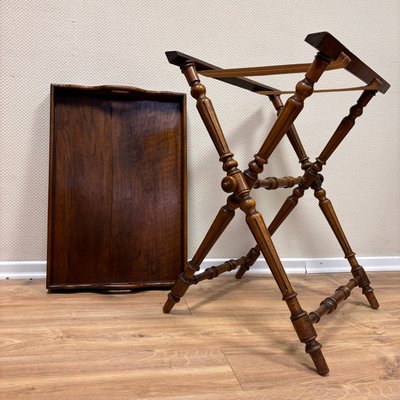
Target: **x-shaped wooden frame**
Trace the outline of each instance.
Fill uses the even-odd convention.
[[[261,67],[230,70],[224,70],[189,56],[176,52],[168,52],[167,56],[170,62],[180,66],[191,88],[191,94],[197,101],[197,108],[215,146],[227,175],[221,182],[223,190],[230,194],[226,204],[220,210],[192,260],[187,265],[185,271],[180,274],[168,297],[163,309],[164,313],[169,313],[191,285],[206,279],[211,279],[225,272],[239,268],[236,276],[239,280],[262,253],[277,283],[291,314],[291,320],[301,342],[305,343],[305,351],[310,354],[319,374],[324,375],[328,374],[329,370],[321,350],[313,324],[318,322],[323,315],[333,312],[339,303],[347,298],[355,287],[359,286],[372,308],[377,309],[379,305],[364,269],[359,264],[347,240],[331,203],[322,187],[323,177],[320,173],[326,162],[355,124],[355,119],[361,115],[365,106],[378,91],[385,93],[390,85],[367,66],[327,32],[307,35],[306,41],[319,50],[312,64],[299,64],[292,66]],[[339,287],[333,294],[322,301],[318,309],[308,314],[301,307],[272,241],[271,237],[295,207],[305,191],[309,188],[313,189],[321,209],[341,246],[350,265],[353,278],[346,284]],[[268,95],[278,113],[278,117],[261,148],[244,172],[240,170],[228,146],[211,102],[207,96],[205,87],[200,81],[198,73],[224,81],[261,94]],[[365,82],[367,86],[347,89],[343,90],[364,90],[356,104],[350,108],[350,112],[342,121],[315,162],[310,162],[293,124],[303,107],[305,99],[313,93],[315,84],[326,69],[345,68]],[[245,256],[235,260],[230,260],[218,266],[213,266],[198,274],[201,263],[233,218],[238,207],[246,214],[246,221],[257,243]],[[286,133],[298,157],[304,172],[302,177],[267,178],[260,181],[258,178],[269,158]],[[269,189],[296,186],[279,211],[268,228],[261,215],[257,210],[255,201],[250,195],[251,189],[263,187]],[[283,104],[279,96],[281,91],[238,76],[299,72],[303,70],[307,72],[304,79],[297,83],[294,95]]]

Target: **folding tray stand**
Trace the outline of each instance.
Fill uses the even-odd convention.
[[[363,109],[377,92],[385,93],[390,85],[345,47],[328,32],[309,34],[305,40],[319,51],[311,64],[302,64],[232,69],[222,69],[176,51],[166,53],[169,62],[179,66],[191,88],[191,94],[197,101],[197,108],[218,152],[226,174],[221,183],[223,190],[229,194],[226,205],[221,208],[192,260],[187,265],[185,271],[180,274],[167,299],[163,311],[168,314],[191,285],[206,279],[211,279],[223,273],[238,268],[235,278],[240,279],[262,253],[290,311],[293,325],[301,342],[305,344],[305,351],[309,353],[320,375],[327,375],[329,370],[321,350],[313,324],[317,323],[324,314],[329,314],[337,308],[338,304],[347,298],[355,287],[359,286],[373,309],[377,309],[379,305],[364,269],[359,264],[347,240],[331,203],[322,187],[323,177],[320,173],[326,162],[355,124],[355,119],[362,114]],[[305,191],[312,188],[322,211],[341,246],[350,265],[353,277],[345,285],[339,286],[333,294],[322,301],[315,311],[308,313],[303,310],[293,289],[272,241],[271,237],[295,207]],[[240,170],[229,148],[204,85],[200,82],[199,74],[217,79],[268,97],[276,109],[278,116],[261,148],[244,172]],[[345,91],[362,89],[362,94],[341,122],[315,162],[310,162],[293,124],[304,105],[304,100],[314,92]],[[257,243],[246,256],[211,267],[198,274],[200,264],[233,218],[238,207],[245,213],[247,224]],[[299,159],[304,174],[300,177],[292,177],[257,179],[274,150],[286,133]],[[250,195],[252,187],[270,189],[294,187],[292,194],[288,197],[268,228],[265,224],[261,213],[257,211],[255,201]],[[367,85],[357,87],[321,90],[314,90],[314,86],[324,71],[344,67]],[[248,79],[242,76],[284,74],[305,72],[305,78],[298,82],[293,92],[284,92]],[[284,93],[293,93],[284,106],[279,95]]]

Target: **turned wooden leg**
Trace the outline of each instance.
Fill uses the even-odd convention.
[[[230,151],[214,110],[211,100],[206,95],[206,87],[201,83],[193,61],[187,61],[181,67],[182,72],[191,88],[191,96],[196,99],[196,106],[223,164],[223,169],[228,175],[222,184],[223,189],[228,192],[233,192],[229,185],[237,183],[231,175],[236,175],[239,171],[237,168],[237,163]],[[238,199],[234,194],[228,197],[227,204],[221,208],[214,221],[193,258],[187,265],[185,271],[181,273],[173,287],[163,308],[163,313],[169,313],[173,307],[185,293],[192,282],[193,275],[198,271],[201,263],[230,222],[234,216],[235,212],[239,205]]]
[[[241,279],[245,273],[247,271],[248,271],[258,258],[260,254],[260,249],[258,245],[256,245],[256,246],[250,249],[250,250],[245,257],[246,258],[246,262],[240,266],[235,276],[236,279]]]
[[[304,195],[304,188],[300,187],[296,187],[293,191],[292,195],[289,196],[284,203],[268,228],[271,237],[273,234],[293,210],[297,204],[299,199]],[[307,169],[311,164],[295,127],[294,125],[291,125],[286,134],[299,159],[303,170]],[[249,261],[241,266],[235,275],[236,279],[241,279],[243,276],[257,260],[260,254],[260,250],[257,244],[256,246],[251,249],[246,256]],[[284,107],[284,105],[279,95],[277,95],[270,98],[279,116]]]
[[[332,229],[344,252],[345,256],[351,267],[352,274],[358,285],[362,290],[362,292],[366,297],[370,305],[373,309],[377,309],[379,305],[372,288],[366,273],[363,267],[359,265],[354,253],[344,233],[331,202],[326,196],[326,191],[318,185],[314,190],[315,197],[319,200],[319,205],[330,226]]]
[[[304,194],[305,189],[301,186],[297,186],[293,191],[291,195],[287,198],[275,217],[271,223],[268,227],[268,231],[271,237],[288,216],[294,209],[298,203],[299,198],[301,198]],[[252,266],[259,256],[260,252],[259,246],[257,245],[248,252],[247,257],[253,254],[253,258],[249,258],[253,261],[251,263],[247,263],[241,266],[235,276],[237,279],[241,279],[243,276],[250,268]]]
[[[293,124],[289,129],[286,134],[292,146],[295,151],[303,170],[307,169],[311,164],[307,155],[305,151],[302,143],[296,129]],[[284,106],[280,96],[276,95],[271,97],[270,99],[276,109],[278,116],[282,110]]]
[[[246,213],[246,221],[251,231],[257,242],[260,249],[266,260],[274,278],[277,283],[291,314],[291,320],[298,336],[301,342],[306,344],[305,351],[310,354],[317,370],[320,375],[327,375],[329,370],[321,350],[321,345],[316,339],[317,335],[309,316],[301,307],[298,301],[296,292],[293,289],[279,258],[261,214],[255,209],[255,200],[248,195],[244,195],[240,202],[240,208]]]
[[[279,227],[294,209],[298,203],[299,199],[304,195],[305,189],[301,186],[297,186],[293,191],[291,195],[287,198],[268,228],[271,235],[273,235]]]
[[[293,123],[304,107],[304,100],[313,94],[314,85],[328,66],[331,60],[320,53],[318,53],[306,74],[304,79],[298,82],[295,90],[295,94],[286,101],[285,105],[281,109],[278,101],[273,104],[278,108],[278,118],[277,118],[259,151],[248,165],[248,169],[243,172],[251,189],[258,178],[258,174],[262,172],[269,158],[283,137],[288,131],[295,143],[295,148],[301,157],[306,157],[304,151],[299,148],[300,142],[296,140],[296,135],[293,127]],[[307,164],[307,160],[303,160]]]
[[[187,263],[185,271],[179,274],[178,278],[168,295],[168,298],[163,308],[163,313],[169,313],[173,307],[187,291],[188,287],[192,284],[191,280],[193,276],[199,269],[200,265],[213,246],[229,224],[235,215],[235,211],[239,205],[238,201],[233,195],[228,197],[227,204],[221,208],[201,244],[191,261]]]
[[[251,189],[253,187],[258,178],[258,174],[262,172],[270,156],[282,138],[286,133],[299,158],[303,169],[309,168],[310,163],[293,123],[301,111],[304,105],[304,100],[313,93],[313,87],[329,64],[330,60],[326,58],[321,54],[318,53],[306,74],[304,79],[296,85],[295,95],[288,99],[284,107],[279,96],[274,96],[271,100],[278,113],[278,117],[270,131],[259,152],[255,155],[253,161],[249,162],[249,167],[244,173],[246,180]],[[303,196],[305,189],[299,186],[294,190],[292,195],[288,197],[269,227],[271,234],[275,231],[291,212],[297,204],[299,198]],[[236,278],[240,279],[252,264],[250,263],[241,267],[237,273]],[[258,257],[259,249],[256,247],[249,251],[255,256],[252,259],[254,263]]]
[[[363,114],[363,110],[376,93],[377,92],[368,90],[363,92],[357,101],[357,103],[351,107],[348,115],[344,117],[328,142],[317,159],[317,161],[321,166],[325,164],[347,135],[354,126],[357,118]]]

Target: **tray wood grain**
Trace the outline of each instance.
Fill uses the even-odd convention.
[[[107,86],[85,87],[73,85],[51,85],[50,160],[47,288],[53,290],[78,289],[128,289],[144,287],[171,286],[186,262],[187,256],[186,210],[186,99],[184,94],[164,92],[152,92],[126,86]]]

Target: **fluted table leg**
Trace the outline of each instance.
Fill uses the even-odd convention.
[[[178,278],[168,295],[167,300],[163,308],[163,313],[169,313],[175,304],[180,301],[180,298],[184,295],[191,284],[191,280],[193,276],[199,269],[200,265],[213,246],[229,224],[235,215],[235,210],[238,208],[239,204],[234,196],[229,196],[228,199],[227,204],[221,208],[198,249],[195,254],[192,260],[188,263],[186,268],[183,272],[179,274]]]
[[[255,209],[255,200],[246,195],[240,203],[240,208],[246,213],[246,221],[261,251],[265,258],[275,280],[291,313],[290,319],[301,342],[305,344],[307,353],[309,353],[319,374],[326,375],[329,373],[329,369],[322,353],[321,349],[321,345],[316,339],[317,335],[309,316],[301,307],[296,294],[292,287],[274,246],[261,214]]]
[[[319,201],[319,205],[323,213],[341,246],[348,261],[351,267],[352,274],[358,285],[362,290],[363,293],[366,297],[370,305],[374,309],[378,309],[379,304],[374,294],[373,288],[370,286],[370,282],[364,268],[360,266],[350,245],[346,237],[330,200],[326,196],[326,191],[320,187],[315,188],[315,196]]]

